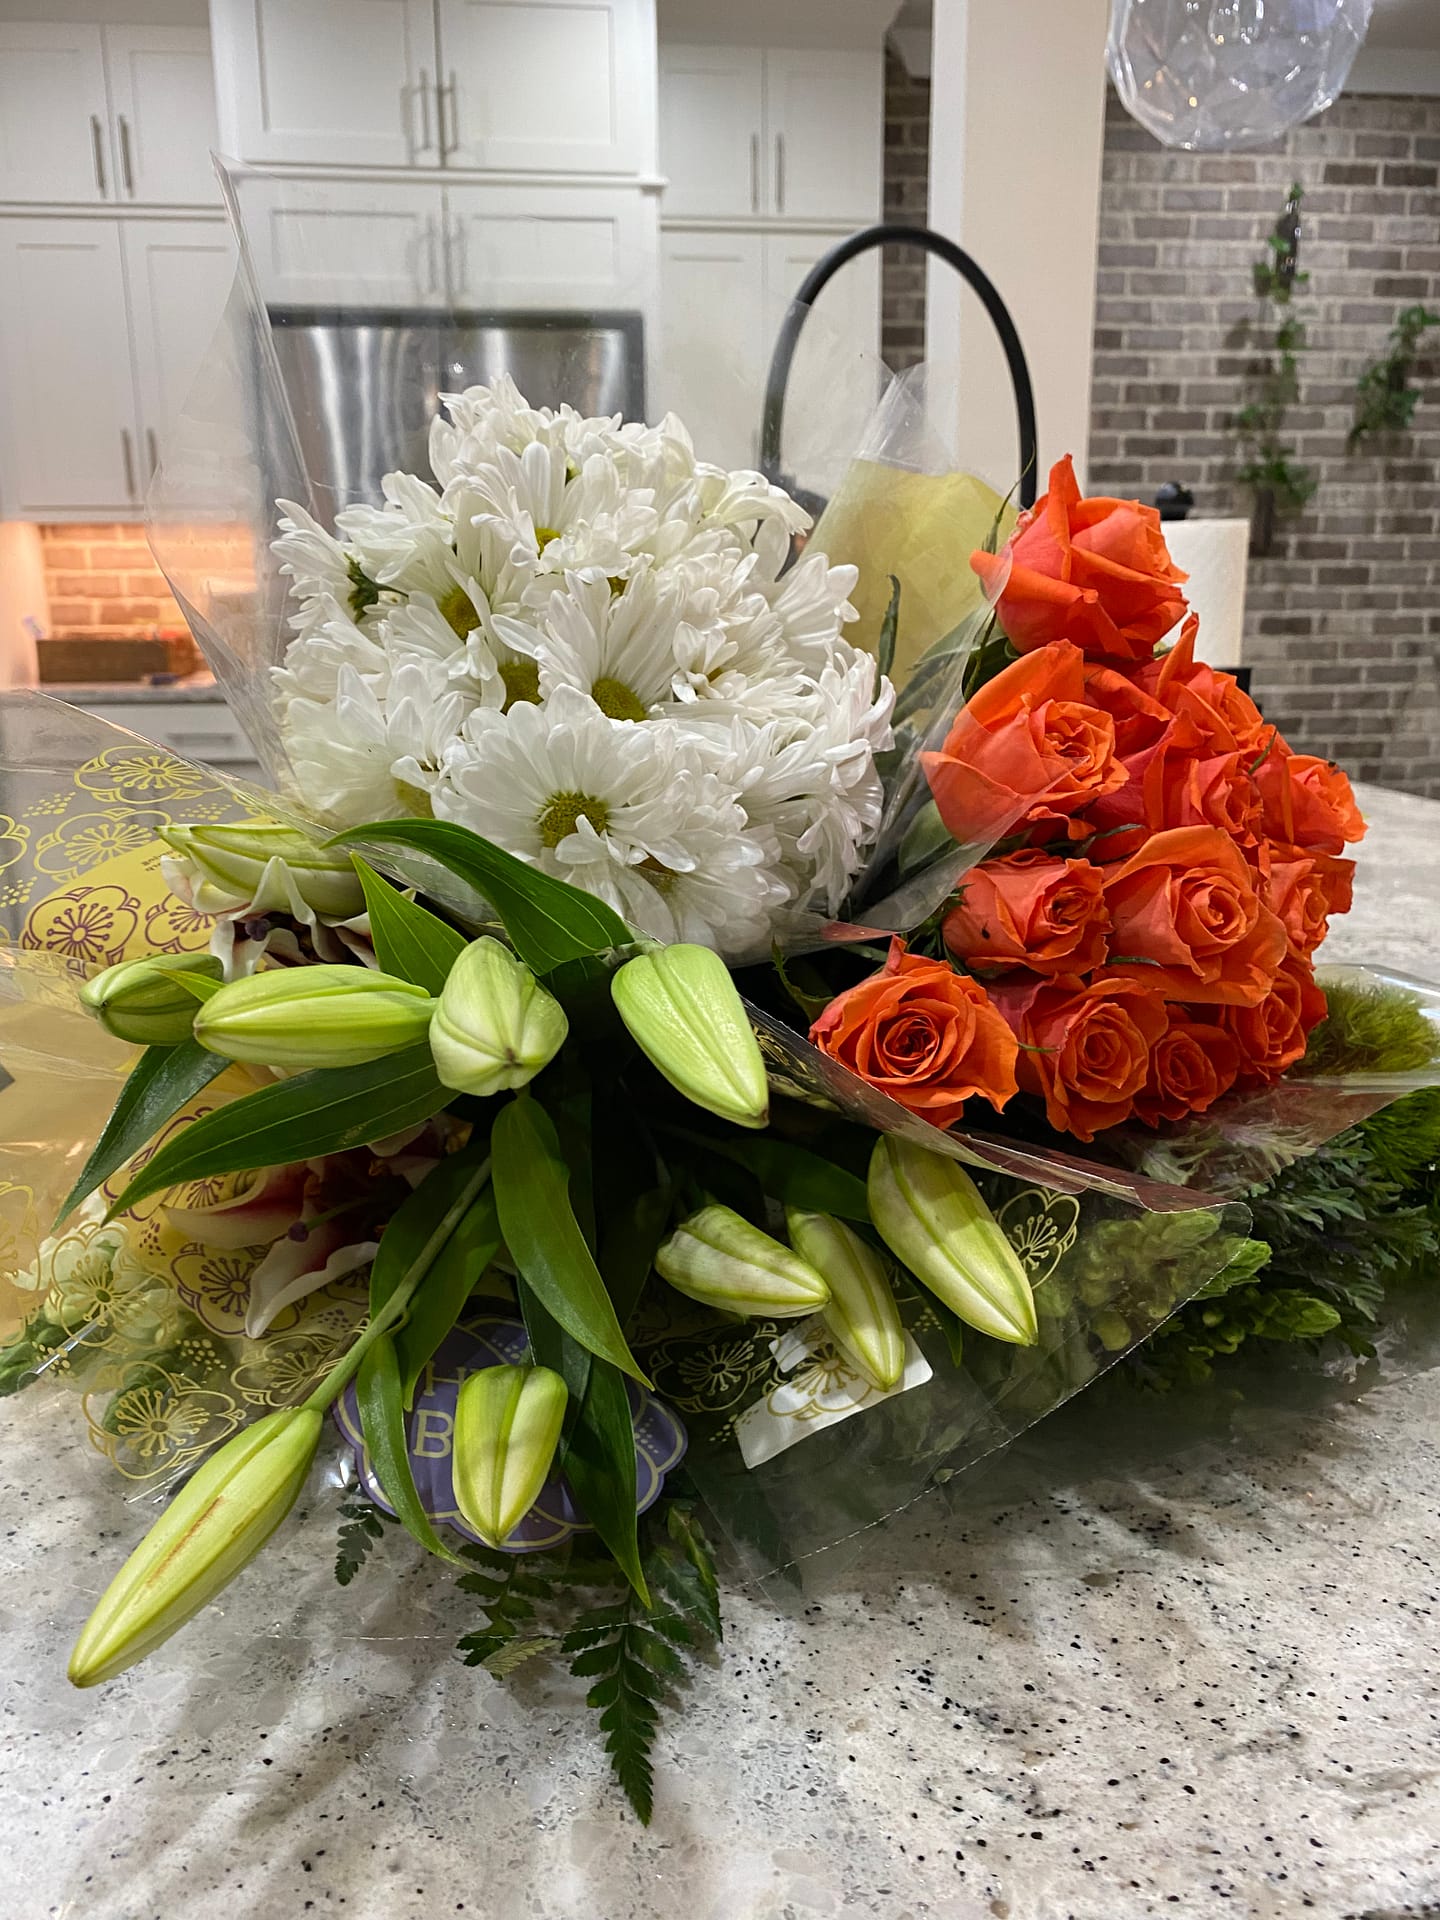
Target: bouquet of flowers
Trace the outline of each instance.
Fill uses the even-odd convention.
[[[23,1315],[0,1359],[0,1385],[74,1381],[94,1440],[125,1478],[169,1501],[98,1601],[70,1659],[76,1685],[112,1681],[196,1616],[285,1521],[319,1454],[338,1459],[341,1585],[391,1526],[455,1568],[479,1618],[460,1651],[501,1678],[526,1658],[560,1657],[585,1679],[622,1787],[646,1818],[658,1708],[721,1625],[715,1534],[743,1577],[792,1567],[944,1482],[1083,1387],[1189,1303],[1256,1287],[1269,1254],[1238,1197],[1435,1073],[1429,1000],[1364,976],[1323,989],[1312,956],[1350,887],[1344,846],[1363,830],[1343,773],[1291,750],[1231,679],[1197,663],[1182,588],[1151,509],[1080,497],[1067,461],[1006,544],[973,556],[986,603],[893,687],[898,591],[872,653],[846,641],[854,570],[795,544],[807,517],[762,476],[706,466],[674,418],[654,427],[533,407],[506,381],[449,397],[431,435],[432,482],[401,472],[332,521],[282,500],[273,539],[290,597],[277,648],[249,680],[278,791],[244,793],[124,738],[79,751],[36,704],[24,764],[10,766],[16,932],[5,959],[5,1024],[77,1097],[7,1136]],[[202,617],[196,622],[222,672],[236,659]],[[99,1025],[78,1043],[69,993]],[[97,1089],[115,1097],[96,1139]]]

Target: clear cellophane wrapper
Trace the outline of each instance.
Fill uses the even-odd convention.
[[[0,1331],[10,1335],[0,1385],[39,1378],[51,1392],[34,1417],[78,1419],[131,1496],[162,1492],[250,1418],[303,1398],[352,1338],[366,1311],[363,1270],[291,1302],[258,1337],[245,1332],[250,1278],[264,1250],[207,1247],[171,1226],[165,1208],[214,1200],[211,1188],[162,1195],[108,1229],[96,1202],[46,1237],[135,1055],[87,1021],[73,1002],[79,980],[122,958],[206,948],[211,924],[168,889],[155,830],[169,822],[228,821],[266,812],[323,833],[292,788],[269,688],[289,638],[285,586],[270,549],[277,497],[298,500],[324,520],[359,494],[353,474],[307,470],[307,397],[285,389],[242,224],[240,268],[216,343],[179,423],[151,498],[152,542],[207,658],[253,743],[274,790],[248,789],[61,704],[28,694],[0,701],[0,917],[0,1227],[6,1247]],[[941,1134],[847,1074],[792,1029],[756,1011],[780,1128],[795,1141],[824,1130],[829,1151],[858,1156],[875,1128],[902,1133],[969,1166],[1032,1280],[1039,1318],[1039,1343],[1023,1350],[956,1327],[918,1290],[902,1291],[909,1360],[899,1389],[885,1396],[866,1384],[814,1325],[737,1319],[700,1310],[654,1282],[628,1332],[639,1359],[688,1436],[685,1470],[751,1575],[801,1564],[960,1475],[1090,1385],[1223,1270],[1248,1231],[1243,1178],[1159,1177],[1101,1143],[1091,1158],[963,1129]],[[880,837],[845,926],[800,914],[787,943],[797,949],[906,931],[935,910],[964,871],[1015,825],[1013,817],[979,822],[972,845],[926,845],[920,752],[961,724],[965,670],[988,629],[989,609],[979,600],[900,674],[897,734]],[[1275,1110],[1295,1099],[1306,1151],[1401,1090],[1284,1083],[1264,1096]],[[485,904],[423,859],[376,847],[370,857],[401,882],[419,885],[465,926],[494,924]],[[237,1068],[212,1084],[166,1131],[256,1084]],[[884,448],[899,459],[915,413],[888,413]],[[480,1290],[503,1315],[508,1282],[492,1271]],[[229,173],[226,192],[264,194],[262,177]],[[343,1478],[365,1471],[336,1428]]]

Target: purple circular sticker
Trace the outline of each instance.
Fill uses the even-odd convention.
[[[458,1387],[467,1376],[490,1366],[523,1362],[529,1355],[528,1335],[519,1321],[485,1316],[463,1321],[453,1328],[420,1376],[407,1425],[409,1458],[421,1504],[434,1522],[447,1524],[474,1541],[479,1539],[460,1514],[455,1499],[451,1467],[454,1420]],[[666,1476],[683,1458],[688,1440],[676,1414],[628,1377],[626,1384],[635,1438],[637,1467],[637,1511],[643,1513],[658,1499]],[[537,1501],[504,1544],[505,1551],[524,1552],[551,1549],[588,1528],[561,1474],[548,1479]],[[352,1381],[336,1404],[333,1416],[352,1452],[366,1497],[389,1513],[395,1511],[382,1490],[363,1438],[355,1387]]]

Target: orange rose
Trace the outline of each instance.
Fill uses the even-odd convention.
[[[1072,979],[1023,984],[1000,983],[991,990],[992,999],[1021,1042],[1016,1071],[1021,1089],[1043,1098],[1049,1124],[1086,1142],[1097,1132],[1126,1120],[1148,1080],[1150,1051],[1166,1031],[1167,1015],[1161,999],[1141,982],[1105,975],[1086,985]]]
[[[1130,675],[1103,664],[1087,663],[1085,674],[1085,697],[1089,703],[1110,714],[1114,723],[1117,755],[1124,759],[1153,746],[1174,724],[1176,717],[1172,710],[1148,693]]]
[[[1193,1018],[1184,1007],[1170,1007],[1168,1028],[1151,1051],[1148,1080],[1135,1103],[1137,1115],[1149,1125],[1179,1120],[1192,1112],[1204,1112],[1235,1083],[1240,1070],[1240,1052],[1235,1040],[1221,1025]]]
[[[1149,834],[1186,826],[1214,826],[1246,849],[1255,846],[1261,834],[1261,801],[1250,771],[1251,759],[1243,752],[1211,753],[1196,750],[1196,734],[1188,721],[1173,720],[1165,735],[1149,747],[1122,760],[1128,775],[1126,786],[1099,799],[1087,812],[1087,825],[1106,836],[1098,850],[1109,859],[1123,858],[1138,850]]]
[[[1017,1042],[977,981],[956,972],[948,963],[906,953],[897,938],[883,970],[833,999],[810,1028],[811,1042],[921,1118],[943,1128],[956,1123],[967,1100],[980,1095],[999,1111],[1016,1092]]]
[[[1287,948],[1285,929],[1276,915],[1260,901],[1251,870],[1231,837],[1217,828],[1196,826],[1155,833],[1136,854],[1106,871],[1106,898],[1112,921],[1111,968],[1141,980],[1167,1000],[1254,1006],[1267,995]]]
[[[1241,1056],[1240,1085],[1262,1085],[1275,1080],[1304,1056],[1309,1032],[1326,1015],[1326,997],[1315,981],[1312,963],[1306,956],[1290,954],[1279,969],[1271,992],[1256,1006],[1225,1006],[1219,1011],[1218,1022],[1235,1039]]]
[[[1274,845],[1267,847],[1262,865],[1263,889],[1267,904],[1283,923],[1292,950],[1310,955],[1325,939],[1330,915],[1347,912],[1351,908],[1355,861],[1340,856]]]
[[[1149,660],[1156,644],[1186,611],[1179,585],[1187,576],[1171,562],[1155,508],[1104,497],[1081,498],[1069,455],[1052,467],[1048,491],[1020,521],[1006,548],[1011,568],[997,604],[1001,625],[1016,650],[1025,653],[1060,639],[1070,639],[1089,655],[1132,661]],[[992,596],[1004,578],[1004,558],[975,551],[970,564]]]
[[[959,901],[944,920],[943,935],[948,950],[974,970],[996,970],[1022,966],[1038,974],[1087,973],[1104,962],[1109,921],[1104,902],[1102,870],[1085,861],[1060,858],[1036,849],[981,863],[965,876]]]
[[[1178,642],[1157,660],[1142,667],[1135,677],[1136,688],[1172,713],[1190,723],[1212,752],[1244,751],[1257,760],[1275,733],[1233,676],[1194,660],[1194,646],[1199,628],[1198,616],[1192,614],[1185,622]]]
[[[1337,765],[1314,756],[1293,754],[1279,742],[1278,750],[1270,752],[1258,766],[1255,777],[1263,802],[1265,831],[1272,839],[1312,851],[1339,855],[1346,843],[1361,840],[1366,830],[1347,777]]]
[[[1044,831],[1064,828],[1076,838],[1085,829],[1066,825],[1069,817],[1124,783],[1126,774],[1115,758],[1113,721],[1085,700],[1083,656],[1072,644],[1058,643],[1016,660],[981,688],[958,715],[940,751],[921,754],[921,762],[944,825],[961,842],[996,839],[1023,821]]]

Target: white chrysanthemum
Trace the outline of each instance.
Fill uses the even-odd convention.
[[[507,715],[478,709],[446,756],[446,781],[433,794],[438,816],[458,821],[533,864],[603,897],[639,929],[660,939],[697,938],[733,951],[752,946],[789,890],[769,873],[766,844],[748,832],[745,812],[680,731],[663,723],[628,723],[608,719],[592,701],[569,687],[560,687],[545,705],[518,705]]]
[[[732,958],[762,950],[787,907],[838,908],[879,825],[882,796],[874,755],[889,742],[889,692],[870,658],[841,639],[855,572],[811,553],[786,573],[791,534],[809,524],[800,507],[761,475],[706,466],[673,416],[651,426],[530,407],[508,379],[445,398],[449,417],[433,423],[430,458],[439,488],[404,474],[387,476],[382,505],[346,509],[332,537],[299,508],[288,508],[276,549],[294,582],[294,638],[276,678],[284,734],[303,800],[343,823],[408,810],[461,821],[516,854],[604,897],[638,928],[662,938],[705,939]]]

